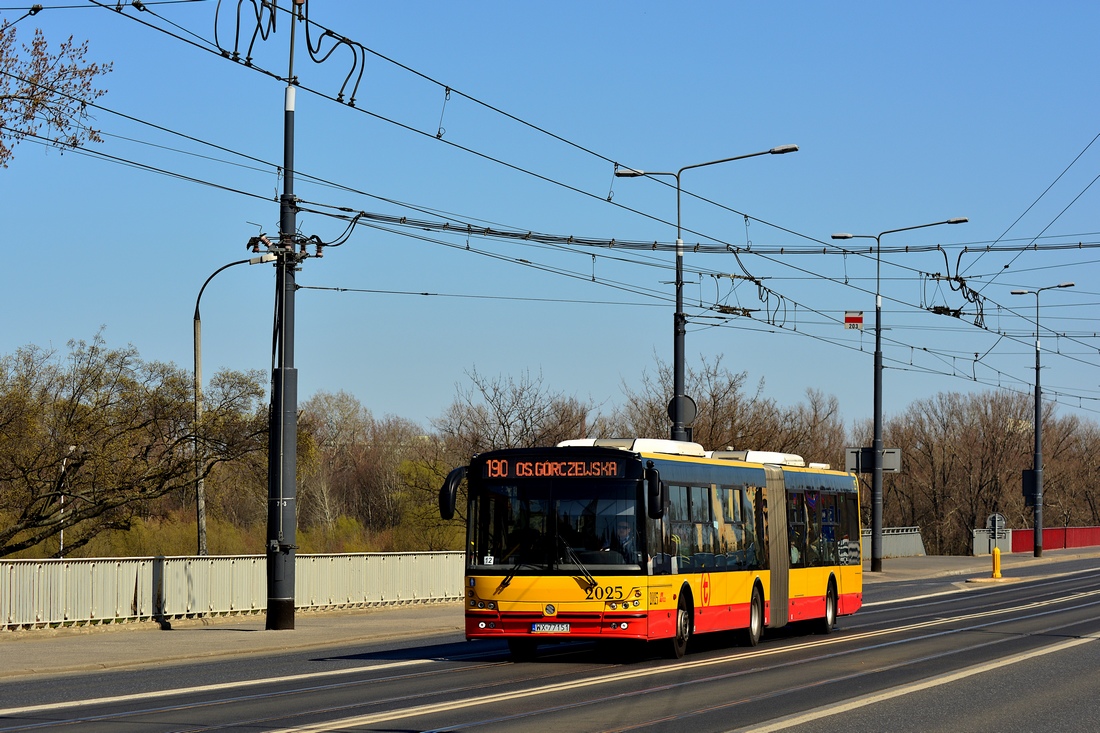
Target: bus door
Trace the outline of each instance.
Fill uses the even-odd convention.
[[[789,575],[790,561],[787,526],[787,499],[782,468],[775,465],[764,465],[768,510],[767,528],[769,544],[770,590],[770,610],[768,628],[777,628],[785,626],[789,617]]]

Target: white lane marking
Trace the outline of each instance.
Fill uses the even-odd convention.
[[[682,672],[686,669],[697,669],[729,662],[730,656],[725,655],[717,658],[688,662],[651,669],[626,671],[573,681],[546,685],[532,689],[487,695],[455,701],[429,704],[350,717],[308,725],[279,729],[270,733],[320,733],[414,717],[463,709],[476,706],[521,699],[539,695],[571,690],[577,690],[615,682],[663,675],[672,672]],[[1100,594],[1099,590],[1076,594],[1064,599],[1054,599],[1026,604],[1015,609],[1001,609],[955,617],[936,619],[903,627],[882,630],[818,641],[807,645],[798,645],[798,649],[823,646],[897,633],[978,618],[1003,615],[1015,611],[1034,609],[1070,600],[1077,600]],[[789,652],[793,647],[783,647],[771,650],[762,650],[736,655],[740,659],[766,657]]]
[[[953,576],[940,576],[936,579],[959,578],[951,582],[957,587],[955,589],[896,599],[863,603],[860,608],[869,608],[879,606],[905,604],[910,602],[949,595],[955,595],[982,587],[978,583],[971,587],[966,585],[974,575],[966,573]],[[1048,574],[1043,576],[1010,578],[1010,580],[1023,581],[1021,580],[1042,581],[1055,580],[1077,575],[1094,573],[1096,569],[1089,569]],[[868,583],[864,582],[864,593]],[[985,580],[984,576],[980,579]]]
[[[182,695],[224,691],[262,685],[329,678],[359,673],[388,670],[431,663],[431,659],[415,659],[369,666],[252,680],[247,680],[177,689],[170,689],[91,699],[78,700],[12,708],[0,709],[0,716],[7,716],[104,704],[110,704],[140,700],[149,700]]]
[[[0,709],[0,716],[69,709],[93,705],[156,699],[185,695],[237,689],[261,685],[330,678],[358,673],[387,670],[433,663],[432,659],[416,659],[371,666],[233,682],[187,688],[163,690],[100,698]],[[1077,600],[1100,594],[1100,590],[1080,593],[1064,598],[1035,602],[1017,607],[975,613],[957,617],[941,618],[910,625],[836,637],[797,646],[799,648],[825,646],[897,633],[949,623],[1005,614],[1014,611],[1032,609],[1070,600]],[[593,685],[687,669],[706,667],[727,662],[730,658],[725,655],[717,658],[684,663],[655,669],[618,673],[570,684],[578,688]],[[512,699],[556,690],[562,685],[552,685],[521,693],[514,693],[503,697],[496,695],[477,699],[469,704],[478,704],[499,699]],[[749,653],[739,652],[735,655],[740,659],[775,656],[790,651],[790,646],[767,650],[757,650]],[[410,708],[377,715],[379,721],[420,714],[421,708]],[[314,727],[285,729],[289,731],[326,731],[342,725],[347,721],[336,721]],[[467,705],[457,705],[453,708],[440,709],[456,709]]]
[[[999,670],[1014,664],[1061,651],[1100,639],[1100,634],[1092,634],[1027,652],[977,665],[922,681],[900,686],[876,693],[872,693],[850,700],[821,707],[807,712],[784,717],[759,725],[735,729],[727,733],[768,733],[786,729],[920,691],[940,686],[990,671]]]
[[[965,591],[961,589],[945,591],[891,600],[862,603],[861,608],[870,608],[878,606],[905,604],[915,601],[944,596],[949,595],[956,595]]]

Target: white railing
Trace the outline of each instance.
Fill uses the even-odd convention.
[[[167,557],[0,561],[0,629],[27,628],[254,613],[267,610],[266,557],[262,556]],[[454,601],[462,599],[463,552],[433,552],[425,553],[378,553],[295,556],[295,607],[304,611],[387,605]]]

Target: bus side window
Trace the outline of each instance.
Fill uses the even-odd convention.
[[[724,558],[725,569],[730,570],[754,569],[758,567],[757,557],[760,551],[756,543],[756,527],[757,519],[754,507],[755,497],[759,489],[752,487],[721,487],[718,491],[721,519],[719,527],[720,537],[719,545],[716,551]]]
[[[841,564],[848,565],[857,565],[861,563],[860,543],[861,537],[861,531],[859,519],[858,496],[853,492],[841,495],[839,508],[840,520],[838,527],[840,534],[838,542],[838,550]]]
[[[790,562],[790,567],[804,567],[806,563],[806,524],[804,511],[803,494],[799,492],[793,492],[788,495],[787,509],[788,535]]]
[[[806,556],[803,563],[808,566],[819,566],[823,564],[822,559],[821,532],[820,493],[816,491],[806,491],[804,495],[805,515],[806,522],[805,539]]]
[[[715,548],[718,538],[711,503],[711,486],[692,486],[690,490],[691,500],[691,518],[695,540],[693,544],[692,553],[695,557],[695,563],[696,567],[713,569]]]
[[[746,486],[742,492],[742,514],[745,532],[742,544],[745,561],[744,567],[748,569],[754,569],[765,567],[762,563],[767,557],[766,549],[762,543],[762,538],[766,537],[766,529],[763,524],[762,509],[761,489],[757,487]]]
[[[831,566],[840,564],[837,539],[838,522],[836,501],[837,495],[830,493],[822,493],[820,499],[821,539],[821,564]]]
[[[672,565],[672,572],[690,572],[690,559],[692,554],[693,534],[690,518],[689,491],[688,486],[678,485],[669,485],[669,497],[670,501],[668,514],[670,535],[670,543],[669,550],[674,561]]]

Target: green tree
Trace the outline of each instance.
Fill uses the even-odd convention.
[[[110,349],[99,334],[91,342],[73,341],[65,357],[30,345],[0,360],[0,510],[5,520],[0,526],[0,556],[44,546],[65,531],[63,555],[77,551],[103,531],[128,529],[135,518],[149,514],[157,498],[194,490],[192,382],[189,374],[173,365],[142,361],[133,347]],[[261,402],[264,390],[255,375],[225,374],[213,379],[208,395],[208,410],[198,433],[207,453],[206,471],[265,448],[266,408]]]

